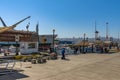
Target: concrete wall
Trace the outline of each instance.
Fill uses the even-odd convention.
[[[24,53],[22,54],[26,53],[24,54],[29,53],[38,52],[38,42],[20,42],[20,53]],[[30,46],[31,43],[32,45],[33,43],[34,47]]]

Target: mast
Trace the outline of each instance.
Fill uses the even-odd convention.
[[[98,38],[98,33],[100,32],[97,31],[96,20],[95,22],[95,40],[99,39]]]
[[[106,22],[106,40],[108,40],[108,24],[110,23]]]

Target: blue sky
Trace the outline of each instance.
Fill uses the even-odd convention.
[[[16,29],[25,30],[27,29],[25,27],[29,21],[30,23],[30,25],[29,30],[34,31],[37,23],[39,20],[39,30],[40,28],[39,34],[52,34],[52,31],[53,29],[57,30],[54,32],[59,35],[57,36],[61,38],[68,37],[66,38],[78,37],[83,37],[83,34],[86,33],[86,36],[89,37],[94,37],[94,32],[95,20],[97,24],[97,28],[100,33],[100,36],[104,37],[106,32],[105,33],[106,22],[109,22],[109,26],[108,24],[109,30],[109,36],[116,37],[118,37],[118,33],[120,29],[120,0],[0,0],[0,16],[3,18],[7,25],[11,25],[20,20],[28,16],[31,16],[31,18],[18,25]],[[2,26],[1,22],[0,25],[1,26]]]

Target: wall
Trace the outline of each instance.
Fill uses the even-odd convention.
[[[20,42],[20,51],[22,54],[26,54],[27,52],[27,54],[35,52],[38,52],[38,42]]]

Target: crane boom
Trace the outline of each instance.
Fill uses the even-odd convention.
[[[31,17],[29,16],[16,23],[11,26],[16,26],[27,19]]]
[[[7,26],[1,17],[0,18],[0,19],[4,27],[8,27]]]
[[[17,25],[29,18],[31,17],[29,16],[16,23],[11,26],[1,27],[0,28],[0,33],[4,32],[8,30],[14,29]]]

